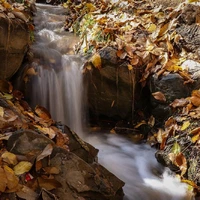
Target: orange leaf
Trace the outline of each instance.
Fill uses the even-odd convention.
[[[161,92],[154,92],[156,93],[152,93],[153,97],[157,100],[164,102],[166,101],[166,99],[165,95]]]
[[[41,118],[45,120],[47,120],[51,119],[51,116],[47,109],[41,106],[39,106],[37,105],[35,109],[35,113]]]
[[[190,100],[193,105],[197,107],[200,106],[200,98],[196,97],[198,96],[193,96],[189,98],[191,99]]]
[[[179,99],[175,99],[170,105],[171,106],[174,108],[181,107],[183,107],[187,105],[188,104],[188,100],[183,98]]]

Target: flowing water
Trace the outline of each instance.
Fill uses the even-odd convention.
[[[72,55],[71,44],[75,43],[77,39],[72,35],[64,31],[62,27],[63,25],[65,10],[59,7],[37,4],[38,11],[35,17],[36,33],[35,38],[37,42],[31,46],[35,56],[33,62],[28,66],[33,68],[37,71],[37,75],[32,78],[30,87],[28,89],[27,97],[31,99],[31,103],[33,107],[38,104],[48,108],[55,120],[63,122],[78,133],[81,137],[99,149],[99,162],[125,182],[124,190],[125,194],[124,199],[129,200],[184,200],[189,199],[186,194],[186,190],[187,186],[183,184],[168,171],[158,164],[154,156],[155,150],[145,144],[141,145],[136,145],[124,138],[114,135],[103,133],[89,135],[84,133],[82,124],[84,120],[85,116],[83,116],[86,90],[83,86],[81,69],[84,59],[79,56]]]

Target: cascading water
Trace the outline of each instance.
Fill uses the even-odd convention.
[[[126,200],[187,200],[192,199],[187,196],[186,188],[187,186],[182,183],[171,175],[159,165],[154,157],[155,150],[146,145],[137,145],[130,142],[123,138],[114,135],[110,135],[103,133],[90,136],[84,134],[82,125],[83,119],[82,115],[84,102],[84,94],[81,69],[84,59],[79,56],[70,55],[69,43],[75,42],[76,38],[62,30],[65,9],[59,7],[43,5],[37,5],[38,12],[35,18],[36,29],[36,42],[32,47],[35,56],[31,66],[37,71],[37,75],[32,78],[31,84],[27,96],[30,100],[33,107],[38,104],[48,108],[54,119],[66,124],[84,139],[100,150],[99,155],[99,162],[125,182],[124,192]]]

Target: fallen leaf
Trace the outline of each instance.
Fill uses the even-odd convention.
[[[3,117],[4,115],[4,108],[0,106],[0,117]]]
[[[45,179],[41,177],[38,177],[37,179],[40,187],[46,189],[46,190],[50,190],[58,188],[62,186],[61,183],[54,179]]]
[[[5,152],[1,155],[1,156],[4,162],[5,162],[12,165],[16,165],[18,163],[17,158],[18,157],[14,154],[7,151]]]
[[[194,135],[194,137],[193,135],[191,139],[192,143],[196,143],[199,139],[199,134],[200,133]]]
[[[177,154],[181,152],[181,148],[179,144],[176,142],[175,142],[172,147],[171,151],[173,154]]]
[[[5,192],[5,191],[7,185],[7,181],[8,183],[7,177],[3,168],[0,166],[0,181],[1,179],[0,184],[0,192]]]
[[[182,126],[181,129],[183,131],[189,127],[190,125],[190,121],[185,121]]]
[[[180,107],[184,107],[185,106],[189,103],[187,99],[182,98],[180,99],[176,99],[169,105],[172,106],[174,108]]]
[[[198,96],[193,96],[189,98],[191,99],[190,100],[193,105],[197,107],[200,106],[200,98],[196,97]]]
[[[46,173],[49,174],[59,174],[60,172],[60,170],[58,168],[54,167],[45,167],[43,168]]]
[[[101,61],[101,56],[97,53],[95,53],[90,59],[89,61],[93,64],[94,67],[100,69],[102,64]]]
[[[151,94],[153,95],[153,96],[156,100],[164,102],[166,101],[166,99],[165,95],[161,92],[155,92]]]
[[[31,75],[29,76],[33,75],[37,75],[37,73],[33,67],[29,68],[28,68],[26,72],[26,75]]]
[[[186,173],[187,169],[187,161],[185,157],[182,153],[179,153],[175,158],[175,162],[174,162],[176,166],[178,166],[180,168],[181,172],[181,176],[182,176]]]
[[[51,154],[53,150],[53,148],[52,144],[48,144],[44,149],[41,154],[38,155],[36,159],[36,161],[39,161],[48,156],[51,155]]]
[[[19,179],[15,174],[15,173],[11,168],[6,165],[4,165],[4,169],[7,179],[7,186],[9,190],[11,190],[15,188],[17,189],[17,187],[19,183]]]
[[[32,167],[32,163],[31,163],[27,161],[23,161],[19,162],[14,168],[14,171],[16,175],[21,175],[25,173],[25,172],[29,172]]]
[[[41,118],[45,120],[50,120],[51,118],[51,116],[47,109],[41,106],[38,106],[38,104],[35,108],[35,113]]]

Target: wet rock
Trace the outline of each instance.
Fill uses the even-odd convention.
[[[93,167],[72,153],[60,148],[55,148],[52,156],[50,165],[58,168],[61,172],[61,174],[55,176],[55,179],[59,181],[62,185],[62,188],[58,188],[54,192],[59,199],[62,200],[68,199],[73,200],[78,199],[89,200],[118,200],[123,199],[123,194],[121,189],[124,183],[109,173],[103,174],[102,171],[98,170],[98,167],[93,168]],[[112,183],[108,180],[112,178]],[[113,183],[115,185],[113,188]],[[120,193],[120,195],[117,194]]]
[[[42,191],[41,195],[50,198],[49,195],[54,199],[67,200],[65,199],[76,200],[123,200],[123,192],[122,187],[124,186],[124,182],[123,182],[103,167],[97,163],[92,161],[92,156],[96,158],[97,151],[95,148],[81,140],[76,134],[67,127],[63,126],[65,133],[69,135],[70,141],[73,143],[69,146],[72,148],[71,152],[55,145],[55,143],[44,135],[40,134],[35,131],[31,130],[23,130],[17,131],[11,135],[7,143],[7,149],[15,154],[19,156],[20,155],[27,159],[33,163],[35,159],[44,149],[48,144],[52,144],[53,148],[53,151],[50,157],[51,158],[47,157],[42,160],[42,167],[52,167],[56,168],[59,172],[54,175],[54,182],[59,183],[59,187],[57,187],[49,193]],[[14,199],[15,195],[8,194],[11,196],[10,199]],[[62,127],[57,125],[58,127],[62,129]],[[8,195],[4,196],[8,198]],[[83,149],[81,152],[81,148]],[[80,155],[81,157],[77,156]],[[82,160],[85,159],[86,161]]]
[[[28,48],[29,40],[29,32],[27,23],[21,20],[17,19],[8,19],[5,15],[5,17],[0,16],[0,25],[1,29],[0,36],[0,58],[1,62],[0,71],[0,79],[6,79],[11,77],[18,70],[21,65]]]
[[[178,74],[174,73],[176,74],[169,74],[160,78],[159,78],[155,75],[152,76],[150,80],[150,84],[149,88],[151,93],[157,92],[161,92],[165,95],[166,99],[166,102],[161,102],[157,100],[152,96],[151,99],[152,114],[160,121],[162,121],[168,118],[172,113],[172,111],[169,105],[170,103],[176,99],[186,97],[190,94],[191,89],[188,85],[184,85],[184,81],[182,77]]]
[[[100,69],[92,68],[85,76],[86,81],[87,79],[88,85],[88,96],[89,108],[92,116],[98,118],[102,116],[115,119],[123,119],[128,118],[131,116],[133,105],[133,95],[135,78],[135,74],[128,70],[126,65],[121,64],[117,61],[116,50],[110,47],[104,47],[99,53],[101,59],[102,65]]]
[[[70,152],[74,153],[75,154],[86,162],[88,163],[92,163],[97,159],[98,149],[94,148],[93,146],[88,143],[84,142],[77,134],[68,127],[64,125],[60,124],[57,124],[57,128],[58,126],[62,131],[68,135],[70,142],[69,141],[69,146]]]
[[[49,144],[55,145],[54,142],[44,135],[42,134],[37,133],[36,131],[30,130],[19,130],[12,134],[7,143],[7,149],[15,154],[26,155],[31,155],[31,153],[35,157]]]

